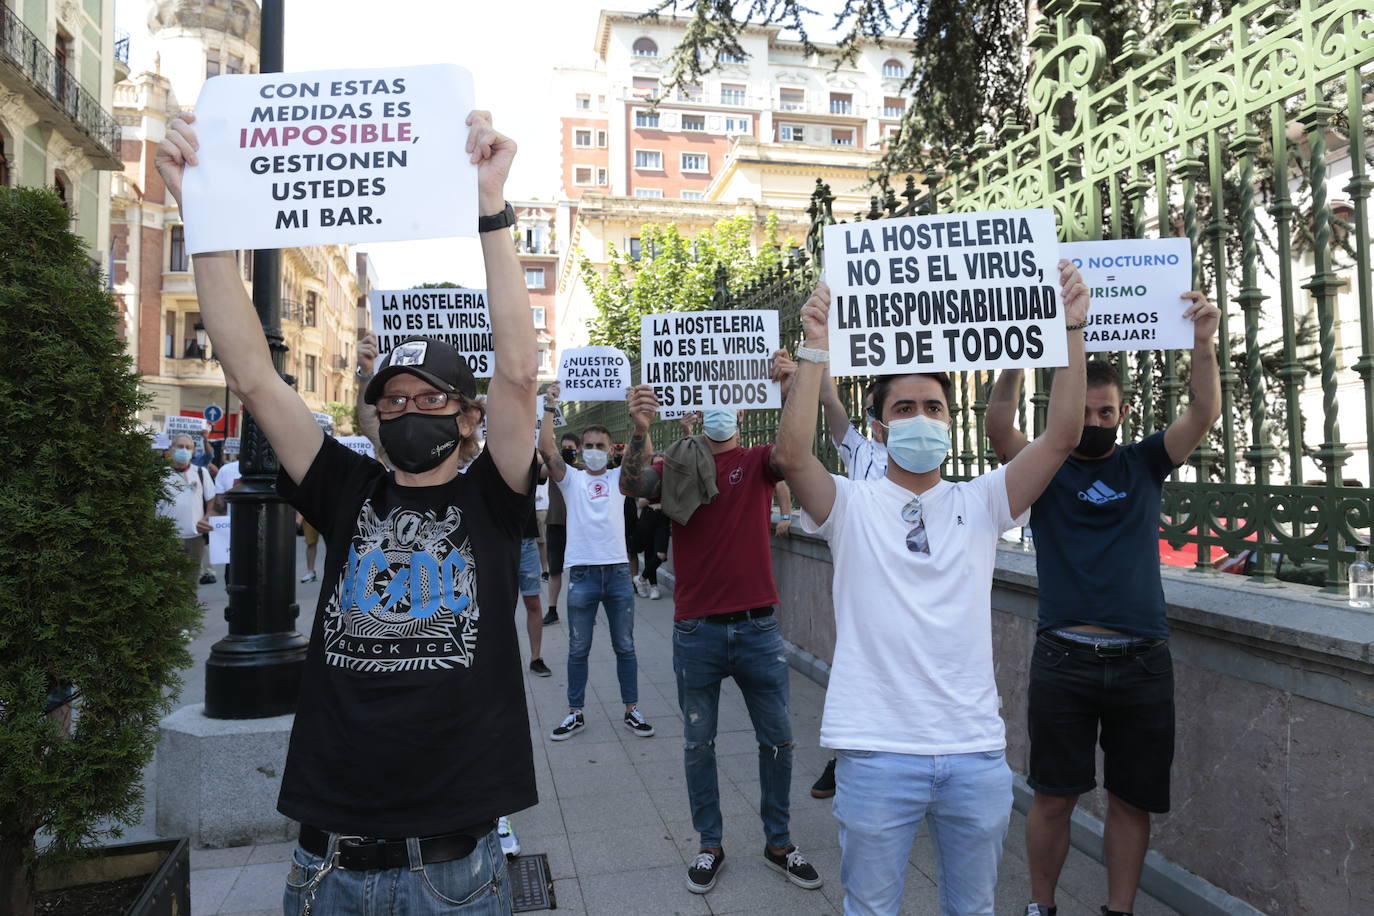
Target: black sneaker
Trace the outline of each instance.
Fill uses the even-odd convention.
[[[549,582],[550,574],[546,571],[541,571],[541,581],[545,582]]]
[[[549,677],[553,674],[546,664],[540,659],[533,659],[529,666],[531,672],[537,676],[542,677]]]
[[[547,626],[559,622],[559,616],[554,608],[551,607],[543,619],[543,625]]]
[[[625,714],[624,721],[625,726],[638,736],[645,737],[650,737],[655,734],[655,730],[644,718],[636,706]]]
[[[550,735],[551,740],[556,741],[566,740],[586,726],[585,719],[581,711],[569,713],[558,727],[553,730]]]
[[[205,571],[199,578],[199,584],[212,584],[217,582],[217,576],[211,571]]]
[[[704,894],[713,889],[724,863],[724,854],[702,850],[695,858],[688,870],[686,884],[689,891],[699,894]]]
[[[784,874],[791,883],[804,889],[812,890],[821,887],[823,883],[816,870],[802,855],[793,844],[783,854],[775,854],[766,846],[764,852],[766,863],[772,868]]]
[[[836,791],[835,774],[836,758],[831,758],[823,772],[810,789],[810,793],[813,798],[823,799],[833,797]]]
[[[1133,913],[1111,910],[1106,904],[1102,905],[1100,910],[1101,916],[1133,916]]]
[[[1056,916],[1057,911],[1057,907],[1049,906],[1031,901],[1027,905],[1023,916]]]

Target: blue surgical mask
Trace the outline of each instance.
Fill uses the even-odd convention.
[[[185,448],[178,448],[173,451],[172,456],[173,463],[176,465],[185,465],[190,463],[192,456],[192,450]]]
[[[582,454],[582,460],[587,470],[594,472],[598,472],[604,470],[607,466],[609,459],[609,452],[600,449],[590,448],[585,448]]]
[[[705,412],[703,418],[703,429],[706,436],[711,440],[717,442],[725,442],[732,438],[737,430],[737,414],[735,410],[713,409]]]
[[[889,456],[902,468],[913,473],[926,473],[940,466],[950,449],[949,427],[944,423],[927,417],[918,416],[894,421],[886,425],[887,429],[886,445]]]

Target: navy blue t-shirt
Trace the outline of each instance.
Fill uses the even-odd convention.
[[[1143,638],[1167,638],[1168,632],[1158,549],[1162,485],[1175,466],[1165,448],[1163,431],[1134,444],[1119,446],[1108,457],[1094,461],[1069,456],[1039,499],[1033,504],[1030,525],[1034,534],[1039,584],[1039,630],[1076,625],[1092,625]]]

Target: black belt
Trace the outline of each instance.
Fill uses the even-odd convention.
[[[1039,636],[1057,647],[1089,656],[1099,658],[1131,657],[1146,653],[1166,643],[1165,639],[1138,639],[1127,642],[1097,643],[1086,643],[1064,638],[1047,631]]]
[[[775,608],[769,606],[728,613],[704,616],[701,620],[723,624],[737,623],[750,619],[757,619],[772,616]]]
[[[351,836],[345,835],[339,838],[337,849],[339,855],[338,866],[350,871],[365,871],[409,867],[410,861],[406,840]],[[452,833],[419,839],[421,858],[423,864],[435,864],[464,858],[473,852],[478,842],[495,828],[495,822],[484,822]],[[308,853],[322,857],[327,854],[329,834],[320,828],[302,824],[299,839],[300,846]]]

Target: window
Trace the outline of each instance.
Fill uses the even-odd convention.
[[[539,359],[539,371],[547,373],[552,370],[552,366],[550,358],[550,351],[546,348],[541,347],[538,351]]]
[[[535,268],[527,268],[525,270],[525,281],[528,289],[543,289],[545,286],[545,271],[543,267]]]
[[[589,94],[582,94],[580,93],[575,95],[575,108],[581,110],[590,110],[591,106],[591,98]]]
[[[211,49],[207,51],[206,66],[206,79],[219,75],[221,71],[220,52],[216,49]]]
[[[852,128],[847,128],[843,129],[832,129],[831,134],[831,145],[854,145],[854,132]]]
[[[523,235],[524,247],[527,252],[536,253],[544,253],[544,247],[545,231],[543,227],[535,226],[524,229]]]
[[[546,328],[546,308],[541,306],[536,306],[531,309],[533,324],[535,328],[540,329]]]
[[[658,98],[659,92],[659,84],[657,79],[652,78],[634,77],[632,84],[632,91],[631,93],[634,98],[646,99],[654,99]]]
[[[635,127],[654,129],[659,127],[659,112],[640,109],[635,111]]]
[[[200,312],[187,312],[182,318],[183,326],[182,357],[186,359],[199,359],[202,355],[195,332],[195,325],[200,322]]]
[[[642,37],[633,42],[632,51],[634,56],[643,57],[658,57],[658,46],[653,40],[647,37]]]
[[[882,66],[882,76],[885,78],[905,78],[905,69],[902,63],[894,59],[888,59]]]
[[[803,142],[805,138],[804,127],[800,125],[795,125],[783,124],[779,126],[779,140],[783,142]]]
[[[10,169],[6,149],[4,136],[0,133],[0,187],[6,187],[10,185]]]
[[[702,102],[704,98],[704,94],[702,88],[699,84],[685,84],[679,88],[677,96],[679,101],[698,102]]]
[[[706,120],[704,115],[690,115],[684,114],[682,117],[682,131],[705,131],[706,127]]]
[[[599,148],[606,148],[608,145],[608,138],[607,131],[603,130],[598,130],[596,133],[596,146]]]
[[[186,272],[189,268],[184,237],[184,226],[176,225],[170,228],[170,253],[168,270],[172,272]]]
[[[648,198],[659,199],[664,197],[664,193],[662,189],[654,188],[637,188],[634,195],[638,198]]]
[[[163,357],[174,358],[176,354],[175,349],[176,325],[177,312],[169,310],[165,314]]]
[[[751,133],[751,118],[725,118],[725,129],[728,134],[746,134]]]
[[[779,109],[785,111],[803,111],[805,107],[805,89],[780,88],[779,93]]]
[[[727,49],[722,49],[718,54],[718,62],[726,64],[745,64],[746,58],[742,51]]]
[[[739,84],[730,84],[726,83],[721,85],[720,103],[724,105],[732,105],[741,106],[745,104],[746,96],[746,86]]]
[[[641,239],[637,237],[630,237],[628,247],[631,260],[637,260],[641,259],[643,253],[641,245]]]
[[[657,170],[661,171],[663,168],[662,152],[657,150],[635,150],[635,169]]]
[[[843,93],[831,93],[830,98],[829,110],[831,114],[843,114],[847,115],[853,113],[853,99],[851,94]]]
[[[899,97],[888,97],[884,99],[883,112],[883,116],[887,118],[902,118],[905,108],[905,100]]]
[[[318,358],[314,355],[305,355],[304,389],[308,392],[315,392],[317,389],[317,380]]]
[[[59,30],[55,37],[53,75],[53,85],[58,102],[65,103],[72,78],[69,68],[72,57],[72,38]]]
[[[239,74],[243,73],[244,62],[242,57],[230,55],[225,70],[226,74]]]
[[[306,298],[304,318],[304,325],[311,327],[316,327],[318,316],[318,298],[317,293],[309,290],[306,294]],[[306,390],[314,390],[313,387]]]
[[[73,202],[69,181],[63,173],[59,171],[55,171],[53,181],[54,189],[61,202],[69,211],[72,210]]]
[[[684,200],[705,200],[705,191],[682,190],[680,196],[680,198]]]
[[[576,166],[574,169],[574,185],[581,186],[592,185],[592,168],[589,166]]]
[[[709,160],[708,155],[704,153],[687,153],[685,152],[681,154],[681,170],[684,172],[709,172],[708,164]]]
[[[592,145],[592,131],[589,129],[574,129],[573,146],[581,148],[590,148]]]
[[[598,168],[596,171],[596,184],[599,186],[607,186],[609,183],[607,170],[604,168]]]

